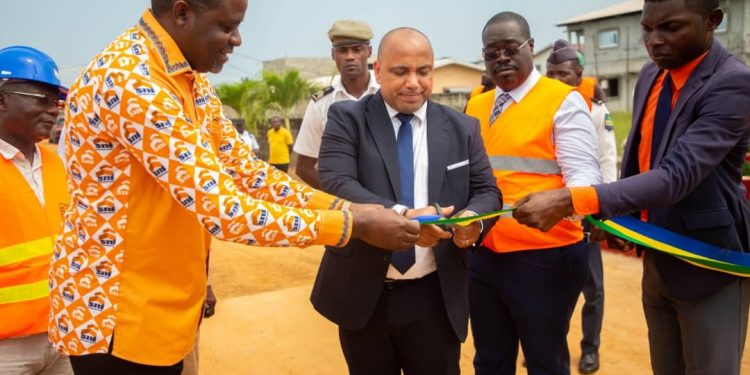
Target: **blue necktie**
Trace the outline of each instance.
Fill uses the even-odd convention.
[[[397,117],[401,123],[398,131],[397,140],[397,149],[399,162],[400,180],[400,196],[399,203],[410,208],[414,208],[414,197],[413,136],[411,122],[413,114],[398,114]],[[415,249],[412,247],[405,251],[392,253],[391,263],[401,274],[405,274],[415,263]]]
[[[673,96],[672,91],[672,82],[670,73],[666,72],[664,78],[661,91],[659,95],[655,113],[652,134],[651,152],[650,163],[650,168],[653,168],[655,159],[661,143],[671,114],[672,107],[672,100]]]

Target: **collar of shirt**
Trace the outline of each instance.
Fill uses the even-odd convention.
[[[420,121],[414,123],[414,125],[418,125],[426,122],[426,118],[427,100],[422,106],[413,113],[414,117]],[[400,112],[393,108],[386,102],[384,101],[386,108],[391,120],[400,121],[396,117]]]
[[[170,75],[176,75],[192,71],[189,64],[174,40],[161,25],[152,13],[150,9],[146,9],[138,23],[139,29],[150,39],[157,50],[166,71]]]
[[[0,140],[0,154],[4,159],[12,161],[15,160],[27,161],[25,155],[18,149],[14,146],[1,139]],[[35,144],[34,157],[32,168],[38,168],[41,164],[41,159],[39,153],[38,145]]]
[[[337,97],[354,98],[352,99],[357,100],[361,99],[350,94],[346,89],[341,81],[341,77],[339,74],[336,79],[332,86],[334,89],[334,96]],[[369,71],[369,79],[368,86],[362,96],[375,93],[379,88],[379,86],[374,75],[372,71]]]
[[[707,55],[709,51],[707,51],[695,59],[680,67],[672,70],[669,70],[675,91],[678,92],[682,89],[693,72],[700,63]]]
[[[514,102],[519,103],[531,90],[534,87],[541,77],[541,74],[534,68],[530,74],[524,82],[513,90],[507,92],[510,95]],[[495,101],[502,93],[506,92],[498,87],[495,91]],[[504,105],[507,106],[508,104]]]

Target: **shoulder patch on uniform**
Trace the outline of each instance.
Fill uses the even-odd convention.
[[[315,101],[315,102],[319,100],[325,96],[333,92],[334,90],[333,86],[329,86],[315,93],[311,96],[311,100]]]
[[[604,124],[605,130],[609,131],[613,131],[614,129],[614,123],[613,123],[611,115],[608,113],[606,113],[604,119]]]

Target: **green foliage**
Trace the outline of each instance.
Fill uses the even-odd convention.
[[[269,101],[268,89],[263,81],[253,80],[243,78],[239,83],[227,83],[219,85],[216,89],[217,93],[223,104],[227,105],[238,111],[245,120],[246,128],[257,135],[258,125],[266,120],[266,112],[269,107],[268,101]]]
[[[614,127],[617,148],[618,156],[622,155],[625,142],[629,134],[631,128],[632,120],[632,112],[613,112],[611,114]]]
[[[296,69],[292,69],[281,75],[268,71],[263,71],[263,80],[268,88],[269,98],[269,104],[280,112],[285,121],[287,128],[289,127],[289,113],[296,104],[310,96],[317,88],[306,80],[300,77],[299,73]]]
[[[263,72],[263,80],[255,80],[244,78],[239,82],[222,84],[217,87],[216,91],[223,104],[227,105],[238,111],[245,120],[247,129],[257,134],[259,125],[265,123],[269,110],[277,110],[282,116],[289,127],[288,119],[290,111],[299,102],[305,99],[319,88],[299,76],[298,70],[290,70],[280,75],[269,71]]]

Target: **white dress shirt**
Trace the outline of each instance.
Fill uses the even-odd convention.
[[[321,140],[327,120],[327,115],[330,105],[335,102],[347,100],[358,100],[362,97],[369,94],[374,94],[380,88],[372,72],[370,72],[368,87],[359,98],[352,95],[348,92],[340,80],[340,76],[332,85],[334,92],[324,96],[316,101],[310,100],[305,112],[297,138],[296,142],[292,150],[298,154],[314,158],[318,158]]]
[[[598,152],[596,131],[587,105],[581,94],[576,91],[572,91],[565,99],[555,114],[554,121],[553,142],[555,146],[556,160],[560,168],[566,186],[570,187],[595,185],[601,183],[601,175],[598,160]],[[512,99],[503,105],[503,111],[513,102],[518,103],[530,92],[542,76],[535,68],[527,79],[518,87],[508,92]],[[495,99],[504,92],[499,86],[495,92]]]
[[[616,141],[613,127],[611,117],[604,103],[597,103],[592,103],[591,115],[596,128],[598,142],[600,171],[602,176],[602,182],[607,183],[617,181],[617,160]]]
[[[426,115],[427,103],[426,101],[418,110],[413,113],[414,116],[411,121],[413,133],[414,177],[414,208],[421,208],[429,206],[428,197],[428,167],[427,120]],[[415,264],[403,275],[390,264],[386,277],[387,279],[413,279],[420,278],[436,270],[436,266],[434,254],[431,247],[427,247],[415,246]],[[400,113],[386,103],[386,108],[392,122],[394,133],[394,138],[397,138],[398,132],[401,125],[401,121],[396,116]]]
[[[1,139],[0,140],[0,154],[3,158],[12,162],[22,175],[38,199],[43,207],[45,203],[44,196],[42,174],[42,163],[38,145],[34,145],[34,157],[33,162],[29,162],[23,153],[15,147]]]
[[[244,130],[240,135],[239,139],[244,143],[249,146],[254,153],[256,153],[259,151],[260,147],[254,135],[248,131]]]

